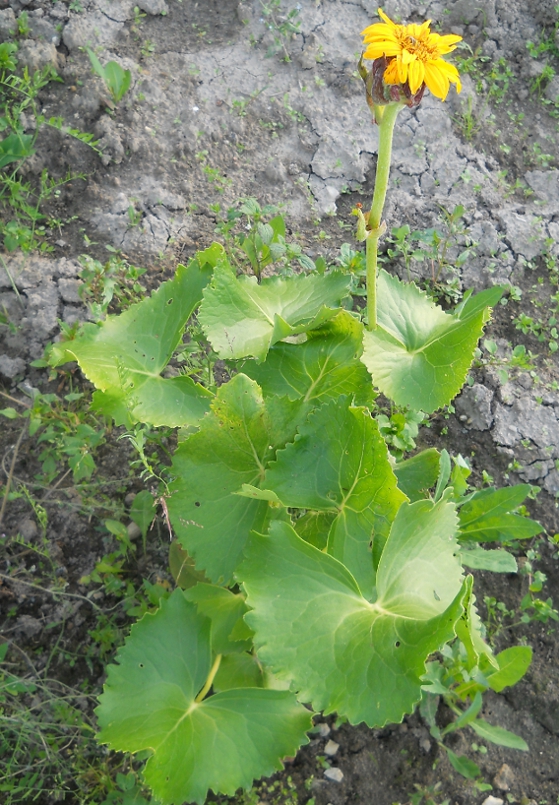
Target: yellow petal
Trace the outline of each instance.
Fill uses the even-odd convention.
[[[402,63],[406,65],[410,64],[411,62],[416,60],[417,58],[417,54],[413,53],[406,49],[405,48],[402,52]]]
[[[418,91],[424,82],[425,74],[425,68],[423,62],[416,60],[408,65],[408,82],[410,90],[414,95]]]
[[[442,59],[438,59],[434,62],[432,62],[440,72],[444,74],[449,81],[456,84],[456,89],[459,94],[461,91],[461,83],[459,73],[456,67]]]
[[[374,43],[368,45],[364,53],[364,59],[374,60],[383,56],[387,56],[389,57],[398,55],[400,52],[400,47],[390,43],[386,43],[378,44]]]
[[[444,47],[442,48],[452,47],[452,49],[456,49],[454,47],[458,42],[462,41],[462,37],[458,35],[448,34],[450,35],[444,35],[439,37],[439,41],[438,46],[439,48]]]
[[[385,37],[369,36],[364,38],[364,44],[377,44],[375,45],[384,44],[389,44],[398,48],[401,49],[400,43],[396,40],[389,37]]]
[[[369,26],[362,31],[362,35],[372,36],[374,35],[392,38],[395,38],[394,31],[390,26],[380,23],[376,23],[376,24]]]
[[[408,74],[408,65],[404,62],[402,58],[398,57],[397,60],[399,81],[398,83],[402,84],[406,82]]]
[[[444,101],[446,99],[449,89],[449,79],[445,73],[440,70],[438,65],[440,60],[429,62],[425,65],[425,75],[424,80],[428,88],[432,94]]]
[[[377,11],[378,15],[383,19],[385,23],[390,25],[394,28],[399,27],[383,12],[381,8],[378,8]]]
[[[429,32],[430,20],[429,20],[420,25],[418,24],[410,24],[405,27],[405,34],[412,37],[417,40],[423,40]]]
[[[430,30],[430,28],[431,20],[426,20],[420,27],[420,35],[422,38],[425,34],[429,34]]]
[[[459,78],[459,74],[456,66],[448,62],[441,58],[439,58],[433,62],[437,67],[439,69],[446,74],[451,81],[455,81]]]
[[[388,65],[384,73],[383,77],[386,84],[392,85],[401,83],[400,80],[398,68],[398,63],[396,59],[393,59]]]
[[[443,55],[451,52],[456,49],[456,42],[461,41],[462,38],[455,35],[450,35],[440,36],[432,32],[428,37],[426,43],[428,48],[436,55]]]

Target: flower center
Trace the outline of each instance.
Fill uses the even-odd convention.
[[[426,41],[422,39],[418,39],[413,36],[403,32],[399,35],[399,43],[402,49],[414,54],[419,61],[425,62],[431,60],[436,56],[434,47],[429,47]]]

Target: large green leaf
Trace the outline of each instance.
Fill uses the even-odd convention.
[[[401,505],[377,569],[378,600],[372,604],[363,597],[353,576],[338,560],[302,541],[286,523],[273,523],[268,537],[253,535],[246,551],[247,559],[237,571],[246,591],[248,605],[254,609],[244,617],[255,633],[255,644],[259,657],[281,679],[289,680],[301,701],[310,702],[315,709],[344,715],[353,723],[364,721],[370,726],[400,721],[421,698],[421,677],[425,671],[425,658],[455,636],[454,626],[462,612],[462,574],[456,555],[456,520],[452,504],[442,501],[436,505],[426,501]]]
[[[357,581],[364,596],[371,599],[374,585],[373,565],[377,564],[391,524],[405,496],[397,487],[396,478],[389,463],[386,445],[379,433],[378,426],[366,409],[351,407],[347,397],[324,405],[310,414],[306,423],[301,426],[294,442],[278,453],[276,461],[267,472],[263,487],[272,490],[286,506],[334,514],[328,537],[328,552],[345,564]]]
[[[244,484],[259,488],[268,462],[275,456],[275,449],[294,437],[297,421],[287,416],[289,408],[280,409],[280,401],[272,400],[269,406],[265,404],[259,386],[242,373],[220,388],[212,404],[212,411],[200,422],[200,429],[180,444],[174,456],[172,472],[176,480],[171,484],[168,508],[172,523],[181,544],[195,560],[197,569],[203,569],[213,583],[229,582],[239,560],[251,529],[262,529],[270,508],[268,502],[257,498],[236,495]]]
[[[211,285],[206,288],[199,318],[209,340],[218,354],[225,359],[252,356],[260,360],[264,360],[271,346],[286,337],[307,332],[320,326],[335,316],[339,309],[339,303],[348,292],[349,278],[337,272],[324,276],[297,276],[286,278],[273,277],[264,279],[259,285],[255,277],[242,276],[237,278],[227,266],[217,266]]]
[[[495,541],[501,541],[505,542],[517,539],[525,539],[536,535],[543,530],[541,525],[535,521],[523,516],[509,512],[519,507],[530,492],[532,488],[530,484],[520,484],[502,489],[489,488],[477,491],[470,496],[460,509],[460,539],[480,542]]]
[[[186,601],[181,590],[176,590],[155,614],[149,614],[133,627],[130,636],[117,655],[117,664],[109,665],[107,680],[96,711],[101,729],[99,740],[117,750],[133,752],[151,750],[152,754],[145,767],[144,778],[164,805],[181,805],[185,801],[203,804],[209,789],[232,796],[238,787],[249,787],[255,777],[269,774],[282,767],[281,758],[295,754],[299,746],[307,741],[305,733],[311,726],[311,714],[288,692],[255,688],[231,689],[196,702],[210,671],[210,621],[198,613],[194,605]]]
[[[293,400],[302,399],[316,405],[348,394],[358,404],[370,404],[373,391],[370,376],[360,359],[362,352],[363,325],[347,311],[342,311],[321,328],[309,332],[305,344],[294,344],[281,342],[271,347],[265,362],[258,364],[253,361],[244,362],[243,371],[259,383],[265,394],[288,397]]]
[[[62,342],[53,346],[50,360],[55,365],[76,359],[83,372],[103,394],[97,404],[106,402],[109,412],[121,422],[127,410],[133,420],[166,426],[196,425],[209,408],[211,394],[187,376],[165,378],[161,376],[181,338],[187,321],[201,298],[203,288],[210,279],[212,268],[208,260],[193,260],[187,268],[179,264],[173,280],[163,283],[153,295],[132,306],[118,316],[109,316],[100,324],[86,324],[74,340]]]
[[[378,276],[378,328],[373,331],[365,331],[363,361],[371,373],[376,386],[397,404],[430,413],[450,402],[462,387],[472,360],[475,347],[489,317],[489,308],[496,303],[502,294],[501,287],[491,288],[471,298],[453,313],[446,313],[413,284],[407,284],[381,270]]]

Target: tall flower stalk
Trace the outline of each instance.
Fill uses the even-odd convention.
[[[366,269],[368,329],[377,329],[377,295],[376,291],[378,264],[378,241],[384,230],[381,227],[381,223],[388,185],[391,161],[393,134],[397,116],[403,105],[398,103],[393,103],[385,107],[378,107],[383,110],[379,122],[379,141],[377,167],[372,205],[368,218],[368,235],[366,239]]]
[[[454,50],[461,37],[457,35],[442,36],[430,31],[430,19],[422,24],[398,25],[392,22],[379,7],[378,14],[384,22],[369,26],[362,33],[366,47],[358,65],[360,74],[365,84],[367,102],[379,127],[379,142],[374,194],[370,211],[364,214],[359,211],[358,239],[366,240],[367,301],[368,329],[377,329],[377,300],[378,242],[385,229],[382,219],[389,177],[394,126],[399,112],[405,105],[410,108],[419,105],[426,87],[444,102],[451,83],[455,83],[458,93],[461,89],[459,75],[455,66],[446,62],[441,56]],[[363,59],[374,60],[369,72],[363,63]]]

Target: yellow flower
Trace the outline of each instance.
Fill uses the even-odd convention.
[[[391,85],[408,85],[413,96],[425,84],[433,95],[445,100],[447,96],[451,82],[456,84],[457,92],[462,91],[458,69],[444,60],[442,56],[453,51],[462,37],[455,35],[440,35],[430,31],[430,20],[420,24],[398,25],[391,21],[379,7],[378,14],[385,22],[371,25],[362,32],[366,47],[364,58],[375,60],[386,56],[388,62],[383,77],[385,83]]]

